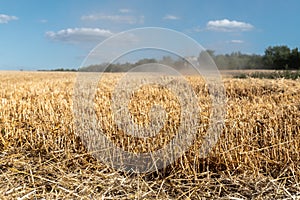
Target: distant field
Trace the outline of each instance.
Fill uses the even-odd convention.
[[[211,113],[208,92],[202,79],[194,77],[186,77],[197,95],[200,110],[199,119],[203,125],[199,127],[197,140],[187,153],[166,169],[154,173],[133,175],[117,171],[98,161],[88,152],[75,132],[72,108],[73,89],[76,78],[76,72],[0,72],[0,199],[126,199],[199,199],[203,198],[214,199],[220,198],[229,199],[300,199],[300,80],[232,79],[233,75],[241,71],[222,71],[227,100],[227,110],[224,130],[217,144],[206,158],[199,157],[199,148],[208,126],[208,119]],[[149,122],[149,116],[140,113],[141,109],[147,111],[151,103],[162,103],[169,113],[168,121],[161,134],[146,142],[138,141],[115,128],[109,102],[115,80],[123,74],[106,74],[99,86],[95,103],[95,108],[109,138],[121,147],[134,152],[149,151],[167,144],[181,122],[177,118],[181,105],[167,92],[154,100],[149,98],[161,90],[146,87],[134,96],[129,106],[135,117],[135,122],[144,125]]]
[[[286,79],[300,79],[300,71],[294,70],[220,70],[222,77],[227,78],[245,78],[249,77],[256,78],[275,79],[285,78]]]
[[[221,75],[225,78],[231,78],[238,75],[243,74],[259,73],[272,73],[276,71],[277,70],[220,70]]]

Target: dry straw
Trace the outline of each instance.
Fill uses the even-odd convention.
[[[188,80],[197,94],[200,109],[199,120],[201,121],[198,132],[198,139],[185,155],[167,168],[150,174],[130,174],[117,171],[98,161],[88,152],[74,131],[72,107],[73,89],[76,77],[76,73],[16,72],[1,72],[0,77],[0,199],[199,199],[203,198],[244,199],[252,198],[257,199],[300,199],[300,82],[289,80],[264,80],[248,79],[240,80],[228,78],[224,79],[227,96],[227,113],[223,133],[217,144],[206,159],[199,156],[199,147],[206,130],[210,113],[210,102],[208,92],[203,81],[194,77],[189,77]],[[130,137],[115,127],[109,105],[112,89],[111,82],[116,74],[107,74],[105,81],[101,82],[95,102],[98,116],[109,138],[121,147],[133,152],[150,151],[166,144],[173,136],[180,121],[177,116],[180,111],[176,97],[160,88],[144,87],[133,95],[129,108],[136,123],[146,126],[150,118],[147,113],[152,103],[162,103],[166,109],[168,123],[158,136],[145,141]],[[164,95],[153,98],[151,96],[160,93]],[[143,108],[144,113],[139,112]]]

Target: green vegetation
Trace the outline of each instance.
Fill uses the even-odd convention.
[[[282,46],[270,46],[265,50],[265,54],[263,56],[254,54],[250,55],[239,52],[235,52],[230,54],[220,55],[214,55],[214,51],[210,50],[207,51],[214,60],[219,69],[266,69],[285,70],[289,69],[294,70],[300,69],[300,53],[297,48],[291,49],[284,45]]]
[[[142,64],[154,63],[165,64],[163,65],[171,66],[177,70],[179,70],[179,71],[184,68],[184,67],[187,63],[187,61],[181,58],[177,59],[174,59],[170,56],[164,56],[163,58],[159,60],[152,58],[144,58],[134,63],[128,63],[130,62],[122,63],[105,63],[93,65],[86,67],[81,68],[79,71],[98,72],[126,72],[132,69],[137,66],[144,65]]]
[[[286,70],[282,71],[278,71],[268,72],[261,72],[243,73],[239,74],[234,76],[234,78],[241,78],[241,79],[250,77],[252,78],[269,79],[280,79],[280,78],[296,80],[296,79],[300,79],[300,70],[296,71]]]
[[[264,55],[251,54],[246,54],[239,52],[234,52],[230,54],[221,54],[215,55],[215,52],[212,50],[206,50],[205,55],[209,54],[212,58],[220,70],[253,69],[262,69],[285,70],[300,70],[300,53],[297,48],[291,49],[284,45],[280,46],[269,46],[265,51]],[[158,63],[163,64],[174,67],[177,71],[181,69],[188,63],[188,59],[198,59],[195,57],[185,58],[181,58],[175,59],[170,56],[165,56],[160,59],[149,58],[145,58],[133,63],[125,62],[127,63],[104,63],[88,66],[80,69],[80,71],[94,71],[117,72],[125,72],[137,66],[142,64],[153,63]],[[284,77],[289,77],[289,75],[283,74]],[[198,58],[203,54],[201,51]]]
[[[57,71],[57,72],[61,71],[72,72],[73,70],[73,72],[77,71],[77,69],[73,69],[63,68],[57,68],[57,69],[43,70],[37,70],[40,71]]]
[[[217,54],[217,56],[213,50],[206,50],[203,55],[210,55],[220,70],[234,70],[251,69],[255,70],[259,69],[278,70],[300,70],[300,53],[298,48],[291,49],[285,45],[279,46],[270,46],[265,49],[264,55],[252,54],[247,54],[239,52],[234,52],[230,54]],[[144,64],[151,63],[158,63],[166,65],[171,66],[177,70],[184,69],[188,63],[190,58],[197,59],[197,57],[183,58],[173,58],[170,56],[164,56],[160,59],[148,58],[144,58],[137,61],[133,63],[129,62],[123,63],[101,63],[80,68],[80,71],[97,72],[126,72],[132,69],[137,66]],[[241,78],[245,78],[250,76],[257,78],[282,78],[297,79],[299,76],[299,72],[295,73],[296,72],[283,71],[285,72],[263,73],[259,72],[254,74],[241,75],[236,75],[236,77]],[[37,70],[40,71],[77,71],[77,69],[57,68],[58,69],[44,70]],[[198,60],[203,53],[201,52],[198,57]]]

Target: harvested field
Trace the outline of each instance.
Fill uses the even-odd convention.
[[[206,130],[210,113],[210,100],[202,80],[194,77],[187,78],[197,95],[200,109],[199,118],[203,126],[199,127],[197,140],[182,157],[164,170],[145,174],[131,174],[117,171],[98,161],[87,150],[74,128],[73,101],[73,91],[77,73],[53,72],[0,72],[0,79],[0,193],[0,199],[166,199],[199,199],[203,198],[244,199],[300,199],[300,80],[279,80],[243,79],[223,78],[227,100],[227,110],[223,132],[217,144],[206,158],[199,157],[199,147]],[[143,142],[130,137],[115,127],[108,103],[112,93],[111,80],[121,74],[106,74],[100,85],[95,102],[97,115],[104,127],[109,138],[121,147],[133,152],[150,151],[161,147],[169,141],[180,123],[177,98],[159,88],[145,87],[135,94],[129,108],[134,114],[134,119],[137,124],[148,126],[149,116],[138,112],[142,109],[147,114],[150,104],[144,102],[163,103],[166,110],[171,113],[167,119],[169,123],[158,136]],[[161,97],[155,98],[160,92],[169,98],[162,102]]]

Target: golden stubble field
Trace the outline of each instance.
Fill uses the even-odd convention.
[[[146,174],[131,174],[117,171],[98,161],[88,152],[74,128],[74,118],[72,110],[73,89],[77,73],[33,72],[2,72],[0,74],[0,199],[193,199],[209,198],[240,199],[277,199],[300,199],[300,80],[268,80],[223,78],[227,100],[227,110],[223,132],[217,144],[206,158],[201,158],[198,153],[202,137],[205,133],[210,113],[210,105],[205,84],[200,79],[191,77],[187,78],[197,95],[200,109],[199,119],[203,125],[198,128],[198,139],[184,155],[166,169]],[[147,113],[151,104],[160,102],[166,110],[168,123],[157,136],[148,140],[138,140],[116,128],[109,107],[109,100],[111,96],[111,81],[121,74],[107,74],[101,83],[95,101],[96,112],[109,138],[117,145],[131,152],[144,152],[159,148],[168,142],[174,135],[180,123],[178,116],[180,112],[178,99],[160,88],[144,87],[133,96],[129,108],[136,123],[145,126],[149,123],[150,117]]]

